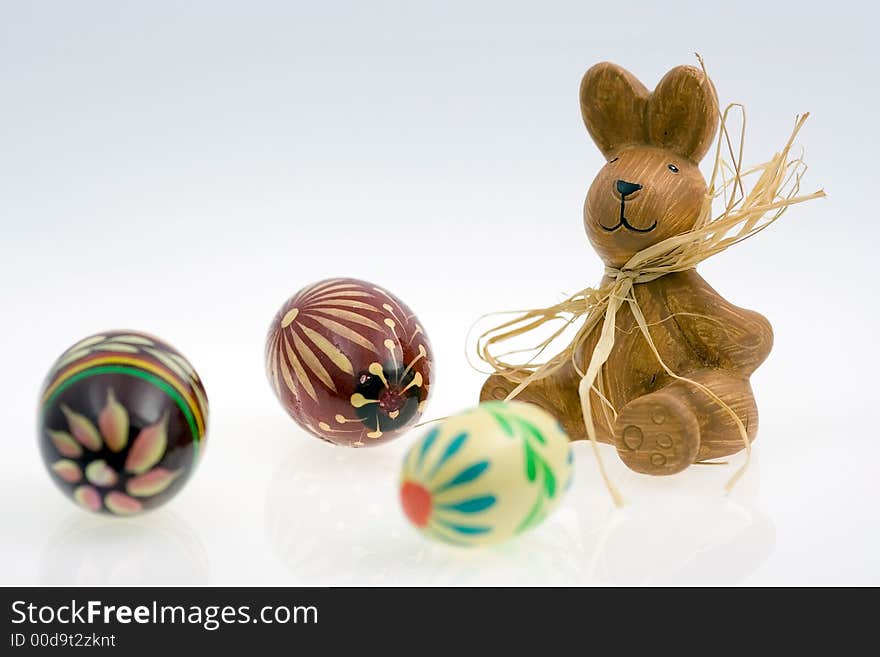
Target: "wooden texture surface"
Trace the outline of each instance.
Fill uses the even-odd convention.
[[[589,133],[608,160],[591,185],[584,207],[584,225],[591,243],[606,265],[621,268],[634,253],[693,228],[706,194],[706,183],[697,165],[711,145],[719,121],[714,88],[698,68],[680,66],[669,71],[651,94],[634,76],[615,64],[601,63],[588,70],[581,84],[581,112]],[[599,440],[616,445],[622,460],[635,471],[658,475],[675,474],[697,461],[728,456],[745,447],[730,413],[697,387],[668,376],[641,333],[629,306],[625,303],[617,316],[617,333],[614,348],[602,371],[602,380],[617,417],[593,393],[592,404]],[[704,384],[734,410],[746,428],[750,441],[757,435],[758,414],[748,377],[766,358],[772,346],[772,328],[763,316],[728,303],[693,269],[635,285],[634,291],[659,354],[673,372]],[[572,362],[552,375],[530,385],[516,399],[537,404],[555,415],[573,440],[587,439],[578,392],[580,377]],[[481,400],[504,399],[516,385],[498,375],[489,378],[481,392]],[[581,371],[585,369],[600,332],[598,326],[575,356]]]

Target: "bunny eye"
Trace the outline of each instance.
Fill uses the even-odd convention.
[[[608,161],[608,164],[610,164],[618,160],[619,158],[620,157],[615,157]]]
[[[679,173],[679,168],[675,165],[670,163],[669,165],[668,163],[668,168],[671,172],[675,173]]]

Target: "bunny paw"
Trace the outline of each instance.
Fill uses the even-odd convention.
[[[637,472],[654,475],[671,475],[686,469],[696,458],[700,444],[700,431],[698,421],[693,411],[674,389],[656,391],[633,400],[622,409],[615,424],[614,438],[620,457],[628,467]]]

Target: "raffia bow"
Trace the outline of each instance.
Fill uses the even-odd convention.
[[[654,343],[646,320],[634,293],[634,286],[651,281],[671,273],[689,270],[704,260],[758,233],[780,218],[788,206],[826,196],[822,190],[799,196],[800,181],[807,168],[802,155],[792,156],[791,151],[794,140],[809,114],[798,117],[794,129],[781,151],[765,163],[743,170],[741,164],[746,121],[743,105],[734,103],[727,106],[722,115],[713,170],[699,217],[692,229],[639,251],[620,269],[606,267],[606,283],[597,288],[585,288],[554,306],[517,313],[516,317],[482,333],[477,340],[477,354],[493,371],[518,384],[506,398],[512,399],[533,382],[550,375],[570,360],[580,376],[579,393],[583,417],[602,477],[616,505],[623,506],[623,498],[608,476],[598,448],[590,392],[594,391],[607,413],[616,419],[616,411],[608,399],[601,375],[602,368],[610,356],[615,340],[617,311],[627,303],[641,332],[659,364],[670,377],[700,389],[728,413],[739,431],[746,453],[746,460],[726,484],[730,491],[748,468],[752,449],[745,427],[737,414],[705,385],[676,373],[664,362]],[[553,322],[563,322],[550,336],[532,347],[493,354],[494,347],[534,331]],[[582,371],[576,357],[579,349],[601,322],[600,336],[587,364],[586,371]],[[567,330],[578,322],[582,322],[574,338],[561,352],[542,363],[541,357]],[[733,146],[727,128],[731,112],[738,108],[742,118],[737,151]],[[724,199],[724,212],[712,219],[712,204],[718,198]],[[515,363],[506,359],[525,353],[533,354],[525,363]],[[753,185],[746,191],[746,180],[756,179]],[[730,164],[721,155],[726,150],[730,157]]]

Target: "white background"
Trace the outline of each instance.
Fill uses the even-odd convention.
[[[9,2],[0,9],[0,341],[1,349],[0,584],[655,584],[879,584],[877,342],[877,160],[876,9],[854,2],[711,3],[478,2],[411,3],[221,2]],[[775,327],[775,350],[753,379],[762,418],[754,466],[734,496],[721,493],[731,469],[702,467],[662,481],[630,474],[609,447],[602,451],[630,506],[615,512],[599,481],[588,444],[576,443],[576,483],[559,512],[531,534],[494,549],[467,552],[430,544],[407,526],[395,498],[400,457],[418,432],[381,448],[357,451],[331,447],[305,435],[279,408],[264,378],[262,352],[267,324],[284,299],[305,284],[331,275],[352,275],[384,285],[415,309],[433,341],[438,371],[427,417],[447,415],[475,403],[482,380],[464,361],[464,337],[474,318],[487,311],[547,305],[599,279],[602,267],[583,235],[580,205],[602,158],[584,133],[576,96],[581,74],[598,60],[616,60],[652,87],[667,69],[694,61],[692,51],[702,52],[723,102],[741,100],[750,109],[746,161],[762,161],[784,142],[798,112],[813,112],[801,137],[810,166],[804,191],[824,187],[830,198],[794,208],[773,228],[702,265],[701,272],[730,301],[766,314]],[[36,402],[43,375],[60,352],[79,338],[107,328],[136,328],[157,334],[179,347],[203,375],[212,405],[209,447],[189,486],[164,509],[137,519],[113,520],[82,513],[56,491],[40,462],[35,433]]]

